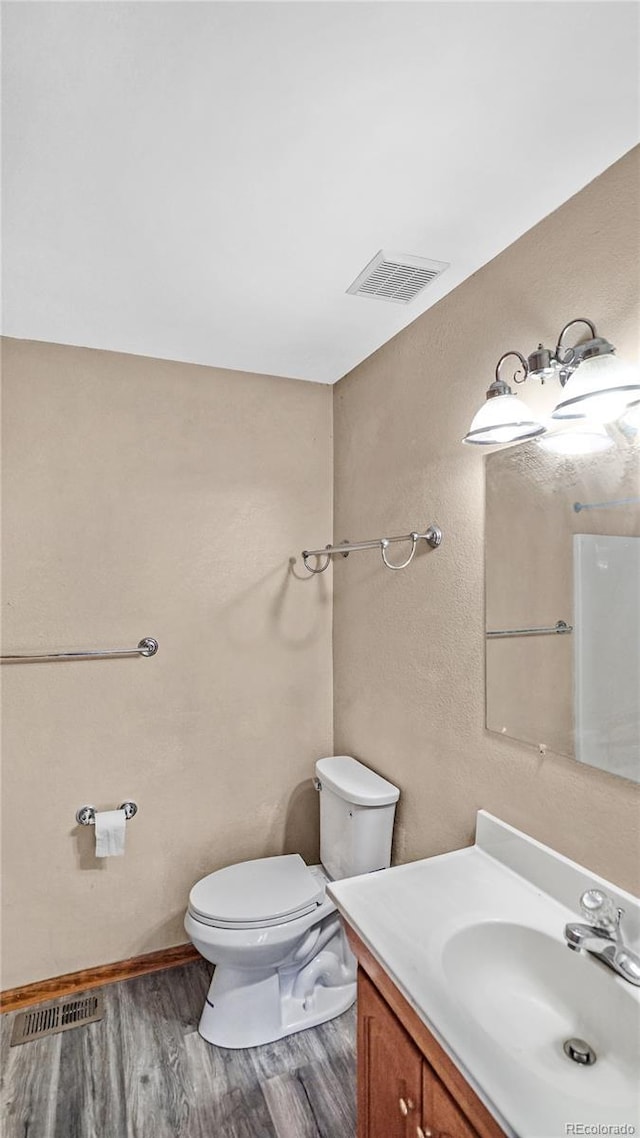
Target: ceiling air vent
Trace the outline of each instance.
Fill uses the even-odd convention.
[[[416,256],[390,253],[380,250],[347,290],[349,294],[375,298],[392,302],[406,304],[413,300],[418,294],[449,267],[449,263],[436,261]]]

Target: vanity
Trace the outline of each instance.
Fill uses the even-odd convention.
[[[589,1126],[612,1127],[603,1133],[640,1133],[640,989],[588,952],[569,951],[566,929],[582,928],[578,901],[587,890],[602,890],[623,913],[619,932],[628,947],[637,952],[640,940],[640,903],[634,897],[482,810],[478,812],[475,846],[361,877],[331,883],[329,892],[341,912],[358,965],[358,1138],[560,1138]]]

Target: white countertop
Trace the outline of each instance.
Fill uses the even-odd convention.
[[[631,1009],[640,1034],[640,991],[586,954],[570,954],[562,936],[566,922],[579,920],[579,895],[587,888],[604,888],[626,911],[624,929],[628,940],[640,928],[640,906],[635,898],[481,810],[475,846],[372,874],[331,883],[327,890],[341,912],[470,1083],[510,1138],[564,1138],[569,1124],[588,1126],[635,1126],[640,1135],[640,1095],[626,1055],[616,1054],[614,1028],[598,1028],[598,1007],[583,1019],[580,1001],[560,995],[555,1037],[544,1038],[555,1011],[547,995],[540,1004],[546,1016],[536,1018],[537,993],[515,956],[498,965],[504,975],[504,986],[494,963],[478,961],[478,1001],[468,972],[459,984],[460,953],[453,951],[476,926],[494,922],[500,936],[538,938],[552,949],[552,969],[558,961],[562,969],[598,996],[603,1020],[610,1011],[615,1022],[618,1008]],[[588,1031],[598,1058],[594,1067],[582,1067],[563,1056],[561,1036],[580,1036]],[[508,1032],[508,1045],[486,1026],[496,1016]],[[477,1009],[482,999],[488,1000],[484,1022]]]

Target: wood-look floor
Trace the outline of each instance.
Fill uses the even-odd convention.
[[[201,962],[106,986],[104,1020],[13,1048],[8,1047],[15,1013],[1,1016],[2,1076],[2,1117],[0,1128],[3,1138],[352,1138],[355,1134],[355,1018],[353,1009],[337,1019],[270,1045],[241,1051],[211,1047],[197,1033],[197,1025],[210,979],[210,967]]]

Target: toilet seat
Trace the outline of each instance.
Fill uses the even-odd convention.
[[[189,911],[195,920],[214,927],[234,929],[263,928],[290,922],[315,911],[325,899],[323,878],[310,870],[299,855],[293,854],[247,861],[218,870],[202,879],[192,888],[189,899]]]

